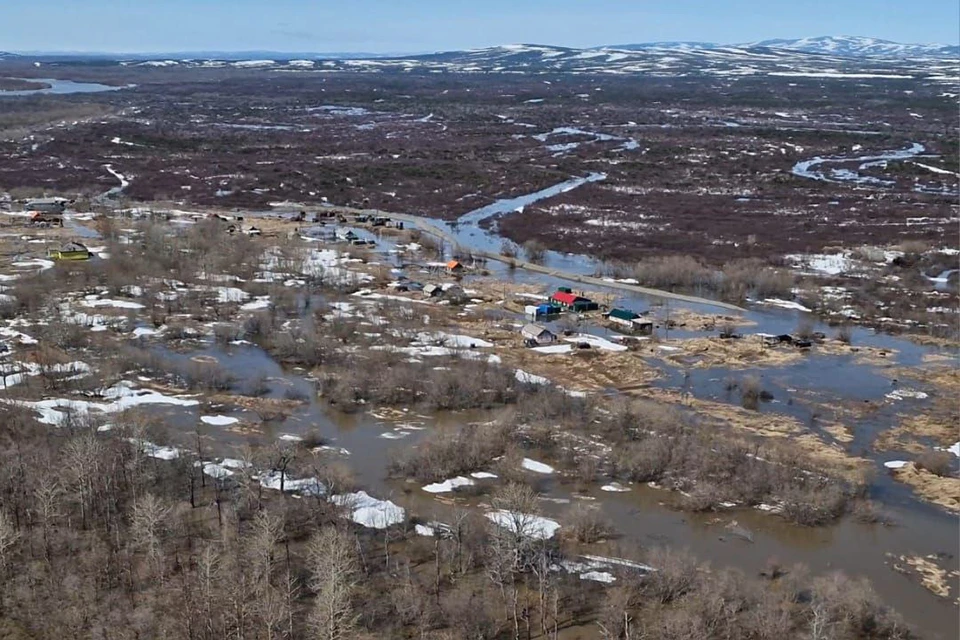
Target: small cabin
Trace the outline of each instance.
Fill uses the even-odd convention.
[[[443,291],[440,285],[431,283],[423,287],[423,292],[426,296],[431,297],[436,297],[442,294]]]
[[[653,330],[653,320],[644,319],[640,314],[627,309],[615,308],[608,312],[605,316],[610,323],[615,324],[630,331],[645,334],[652,334]]]
[[[557,341],[557,335],[552,332],[544,326],[534,323],[528,323],[522,327],[520,332],[522,337],[526,340],[530,340],[539,344],[551,344]]]
[[[451,274],[457,275],[462,273],[464,270],[464,266],[457,260],[451,260],[446,263],[446,271]]]
[[[525,314],[530,318],[536,320],[540,318],[547,318],[559,315],[562,310],[559,306],[549,303],[543,303],[538,305],[525,305]]]
[[[52,249],[48,251],[48,257],[54,260],[87,260],[92,257],[92,253],[82,243],[75,242],[69,242],[63,245],[58,249]]]

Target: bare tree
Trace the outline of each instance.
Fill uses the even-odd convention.
[[[93,433],[87,433],[71,439],[63,448],[65,469],[73,484],[80,504],[83,528],[87,527],[90,509],[92,505],[93,487],[98,474],[99,459],[103,451],[103,446]]]
[[[15,527],[14,523],[5,511],[0,511],[0,575],[5,575],[7,565],[12,555],[12,550],[20,538],[20,533]]]
[[[39,480],[34,492],[36,513],[42,528],[45,558],[49,564],[51,560],[51,550],[49,532],[51,526],[59,518],[63,494],[63,489],[58,479],[44,474]]]
[[[270,579],[273,571],[275,547],[281,538],[283,527],[283,521],[281,517],[272,514],[265,510],[257,511],[253,520],[251,531],[247,539],[247,549],[250,559],[255,583],[265,589],[270,583]]]
[[[147,556],[155,565],[156,571],[161,580],[163,579],[163,550],[162,546],[164,529],[171,510],[161,499],[148,492],[142,496],[134,506],[131,521],[131,534],[135,544],[144,549]]]
[[[352,598],[356,583],[356,559],[354,542],[343,532],[333,527],[324,527],[310,539],[308,550],[308,563],[311,575],[310,587],[316,594],[315,603],[309,617],[309,625],[321,640],[338,640],[348,637],[356,625],[358,617],[352,606]]]
[[[501,488],[493,498],[492,504],[498,517],[497,527],[492,531],[488,562],[488,575],[500,591],[505,607],[510,607],[515,639],[519,639],[521,614],[519,599],[521,591],[517,582],[519,576],[541,563],[541,555],[545,553],[543,525],[538,515],[539,507],[537,494],[527,485],[512,483]],[[525,621],[529,626],[529,618],[525,617]]]
[[[215,616],[219,616],[219,608],[216,603],[217,589],[222,572],[222,562],[219,549],[213,545],[206,545],[197,557],[196,565],[197,569],[196,573],[199,590],[200,602],[207,635],[213,637],[216,631],[214,624]]]

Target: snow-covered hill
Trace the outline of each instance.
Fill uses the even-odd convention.
[[[533,44],[514,44],[467,51],[453,51],[407,57],[343,60],[317,60],[314,68],[320,70],[379,72],[525,73],[534,74],[564,73],[634,75],[671,77],[682,76],[764,76],[894,80],[927,79],[950,83],[956,83],[956,61],[933,58],[852,57],[838,54],[814,54],[796,50],[756,46],[699,46],[689,43],[664,43],[634,48],[605,48],[579,49]]]
[[[707,76],[735,78],[754,77],[811,78],[829,80],[921,80],[954,86],[958,84],[956,58],[906,54],[907,49],[893,49],[877,40],[868,46],[867,39],[847,40],[834,38],[791,41],[769,41],[747,45],[719,45],[669,42],[584,49],[532,44],[517,44],[462,51],[451,51],[409,56],[330,59],[302,54],[245,58],[134,57],[115,62],[120,65],[157,68],[156,73],[199,67],[244,69],[248,71],[401,73],[445,73],[602,74],[658,77]],[[886,51],[884,55],[851,55],[853,50],[870,51]],[[809,52],[802,47],[817,49]]]
[[[907,44],[874,38],[854,36],[821,36],[796,39],[772,39],[741,45],[747,47],[764,47],[805,52],[806,53],[858,57],[914,58],[921,57],[944,57],[953,58],[960,57],[960,46],[950,46],[938,44]]]

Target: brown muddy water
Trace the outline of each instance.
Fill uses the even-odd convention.
[[[893,606],[927,638],[956,638],[960,632],[956,603],[956,579],[952,583],[951,600],[940,599],[922,587],[916,579],[894,572],[889,556],[947,554],[942,564],[948,571],[957,570],[958,518],[916,500],[908,489],[890,479],[877,458],[878,474],[870,491],[897,523],[893,526],[861,524],[849,517],[829,527],[809,528],[789,524],[777,516],[750,509],[735,509],[713,514],[689,514],[670,507],[677,495],[642,485],[623,493],[607,493],[596,487],[584,496],[557,476],[537,476],[544,515],[563,521],[563,513],[575,502],[584,500],[599,507],[615,528],[620,542],[687,548],[702,560],[757,575],[772,560],[785,567],[801,562],[817,575],[836,570],[868,578],[885,602]],[[270,423],[244,432],[213,426],[203,428],[211,455],[229,456],[247,442],[268,443],[283,434],[301,435],[320,434],[330,445],[348,450],[342,461],[351,468],[361,488],[405,507],[412,516],[443,521],[451,516],[450,494],[441,494],[442,501],[423,491],[419,484],[388,478],[385,471],[392,452],[413,446],[431,430],[452,428],[494,418],[496,412],[474,412],[421,415],[412,410],[383,420],[367,412],[347,415],[327,408],[316,396],[314,383],[298,371],[287,371],[256,346],[209,347],[186,354],[165,353],[175,358],[212,357],[236,377],[236,391],[255,380],[266,378],[269,397],[283,398],[292,390],[308,400],[282,423]],[[171,439],[188,447],[198,420],[197,409],[161,409],[172,429]],[[830,380],[810,381],[819,369],[816,363],[765,374],[786,384],[820,389],[825,395],[831,387]],[[693,379],[692,390],[698,396],[724,400],[723,371],[712,369]],[[889,381],[857,364],[861,377],[850,385],[854,396],[874,397],[889,389]],[[764,404],[762,411],[782,412],[801,417],[806,409],[798,405]],[[875,433],[893,424],[894,411],[874,419]],[[484,498],[457,497],[456,503],[479,508]],[[259,419],[247,411],[228,413],[250,424]],[[679,381],[669,374],[661,384],[671,386]],[[834,399],[843,396],[843,389],[832,388]],[[492,487],[497,480],[483,480]]]

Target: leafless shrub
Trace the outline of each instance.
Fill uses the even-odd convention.
[[[846,637],[863,637],[901,639],[913,638],[913,634],[896,614],[882,605],[867,581],[863,579],[852,579],[839,573],[815,579],[812,586],[812,598],[807,608],[811,638]]]
[[[349,466],[337,461],[332,462],[326,462],[317,467],[313,468],[312,473],[327,490],[328,493],[333,495],[346,493],[357,490],[357,481],[355,476]]]
[[[723,494],[719,487],[712,483],[703,481],[697,483],[689,493],[684,502],[686,508],[691,511],[697,512],[712,511],[724,500]]]
[[[562,519],[564,526],[563,533],[576,542],[587,544],[598,542],[612,536],[613,528],[609,521],[604,518],[598,508],[580,503],[576,503],[565,515]]]
[[[0,575],[5,575],[9,563],[13,555],[14,548],[21,536],[15,525],[13,520],[4,510],[0,510]]]
[[[922,469],[941,477],[948,477],[952,475],[953,460],[953,456],[945,451],[931,450],[926,450],[917,457],[915,463],[918,468]]]
[[[423,481],[437,481],[485,468],[491,464],[494,458],[504,454],[508,444],[510,427],[498,424],[484,424],[469,426],[453,431],[446,430],[434,432],[414,450],[405,449],[397,453],[390,462],[390,470],[392,474],[416,478]]]
[[[675,550],[664,548],[655,548],[649,554],[647,560],[648,564],[656,569],[648,575],[643,585],[643,592],[646,598],[650,598],[662,604],[670,603],[690,592],[695,586],[698,580],[699,567],[694,557],[688,552],[684,550]]]
[[[921,255],[929,250],[929,245],[927,242],[920,240],[908,240],[900,243],[900,250],[907,254]]]
[[[679,288],[692,289],[711,286],[714,281],[714,274],[711,270],[692,257],[684,255],[651,258],[638,262],[634,269],[634,277],[645,285],[658,288],[671,289]]]
[[[266,375],[258,375],[248,381],[244,387],[243,394],[252,397],[262,397],[267,395],[270,391],[270,384]]]
[[[891,516],[883,511],[882,507],[869,500],[857,500],[852,510],[853,517],[858,521],[865,524],[880,524],[889,526],[896,523]]]
[[[852,328],[848,325],[843,325],[838,328],[836,336],[837,340],[845,344],[850,344],[852,341]]]
[[[243,335],[248,339],[258,343],[263,339],[273,334],[273,329],[272,314],[268,312],[258,312],[246,318],[243,325]]]
[[[500,255],[509,258],[516,258],[518,254],[518,249],[516,245],[512,242],[506,240],[501,244],[500,251]]]
[[[238,326],[232,323],[218,323],[214,325],[213,331],[215,342],[221,345],[225,345],[236,340],[240,337],[241,330]]]
[[[615,640],[639,638],[644,636],[637,634],[638,629],[642,629],[642,623],[638,625],[634,619],[634,612],[640,603],[641,595],[635,584],[628,583],[626,584],[618,584],[607,590],[601,603],[596,623],[602,640]]]
[[[460,581],[450,590],[446,591],[441,600],[441,609],[457,638],[495,638],[500,628],[496,613],[491,610],[491,605],[498,596],[486,587],[486,582],[477,587],[472,581]]]
[[[192,362],[182,370],[180,374],[188,387],[201,389],[209,391],[225,391],[230,389],[235,380],[234,376],[218,364],[214,363],[206,363]]]
[[[620,451],[615,462],[615,468],[618,476],[623,476],[633,481],[640,482],[658,481],[663,478],[671,463],[672,453],[672,446],[667,438],[649,437],[639,441],[627,443]]]
[[[524,253],[528,261],[537,264],[541,264],[544,260],[546,253],[546,247],[540,242],[536,240],[529,240],[523,244]]]
[[[799,321],[794,333],[799,339],[809,340],[813,338],[815,331],[813,321],[806,317],[802,317]]]
[[[788,270],[775,268],[758,259],[745,259],[735,261],[725,264],[722,271],[721,289],[726,298],[739,299],[750,294],[759,298],[789,295],[795,284],[795,277]]]
[[[719,330],[719,334],[720,338],[726,339],[733,338],[737,336],[736,327],[733,323],[729,322],[725,322],[720,325]]]
[[[738,383],[741,394],[741,405],[745,408],[753,410],[758,410],[762,392],[762,388],[760,380],[757,376],[751,375],[746,375]]]
[[[846,505],[847,497],[837,485],[833,483],[822,485],[818,482],[807,485],[794,486],[786,488],[781,494],[783,515],[788,519],[798,524],[809,526],[817,526],[831,522],[842,514]]]

